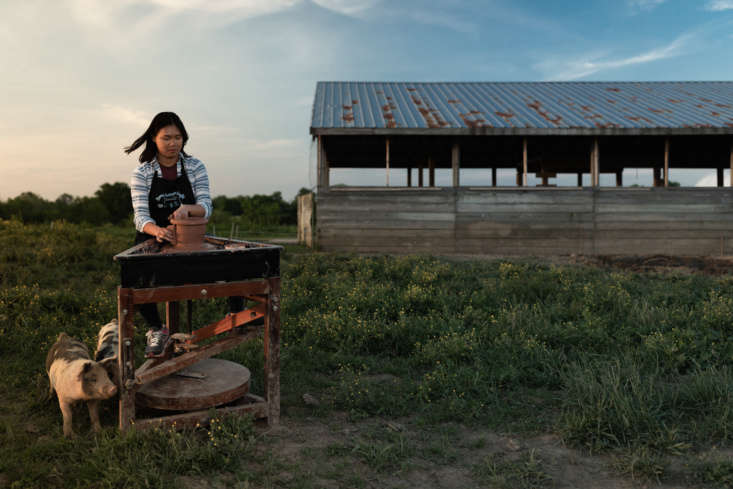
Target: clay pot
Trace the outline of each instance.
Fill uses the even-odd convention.
[[[190,218],[186,219],[171,219],[170,221],[174,228],[176,239],[174,246],[174,251],[192,251],[201,250],[207,248],[204,241],[204,237],[208,220],[204,218]]]

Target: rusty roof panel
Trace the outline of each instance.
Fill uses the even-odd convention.
[[[470,132],[478,129],[592,129],[603,128],[626,129],[730,128],[733,120],[733,82],[429,82],[318,82],[312,112],[311,133],[321,129],[388,129],[397,132],[403,129],[466,129]]]

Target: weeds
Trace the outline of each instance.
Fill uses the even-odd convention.
[[[222,418],[214,418],[208,431],[164,429],[145,431],[131,430],[121,434],[108,429],[99,435],[69,440],[57,436],[53,437],[46,436],[33,440],[6,430],[7,443],[22,449],[13,453],[4,450],[0,470],[11,476],[17,487],[123,487],[127,488],[150,487],[161,488],[174,486],[178,476],[208,474],[239,469],[241,458],[253,454],[254,438],[251,418]],[[28,465],[21,462],[30,459],[34,462]]]
[[[478,480],[490,487],[520,489],[535,489],[553,487],[553,480],[545,471],[543,461],[537,457],[534,451],[521,454],[517,459],[511,459],[502,452],[495,453],[488,456],[479,464],[474,467],[474,474]]]
[[[717,461],[710,461],[699,464],[696,469],[696,474],[699,480],[714,487],[727,488],[733,488],[733,462],[729,460],[719,460]]]
[[[475,427],[529,432],[555,431],[573,446],[615,454],[618,470],[632,477],[662,478],[667,457],[688,456],[711,445],[729,446],[733,436],[733,278],[690,275],[655,275],[612,272],[591,268],[494,261],[453,263],[430,257],[358,256],[286,251],[282,259],[282,369],[283,413],[327,415],[335,410],[348,412],[352,419],[411,416],[417,424],[430,427],[456,421]],[[85,434],[72,444],[61,439],[58,406],[41,398],[47,389],[44,361],[46,352],[62,330],[80,339],[93,349],[98,328],[116,315],[117,266],[110,258],[131,245],[133,230],[108,226],[96,228],[62,222],[35,226],[0,220],[0,388],[3,394],[0,404],[0,471],[21,486],[77,487],[99,477],[113,450],[128,454],[104,476],[107,486],[125,486],[127,470],[152,487],[169,484],[177,470],[192,474],[223,470],[241,474],[242,462],[225,454],[251,446],[246,426],[212,425],[213,431],[196,430],[187,442],[172,433],[122,435],[112,430],[97,438]],[[348,453],[376,471],[409,470],[410,460],[422,451],[396,432],[393,436],[347,444]],[[526,484],[549,484],[536,454],[526,460],[490,459],[476,471],[483,477],[509,477],[515,470],[528,475]],[[254,341],[222,356],[250,367],[253,393],[262,394],[262,344]],[[220,318],[226,308],[222,299],[195,302],[195,322],[199,326]],[[729,485],[730,467],[724,462],[711,462],[698,470],[699,479]],[[308,391],[323,401],[317,409],[302,406],[301,395]],[[110,405],[102,409],[103,425],[115,425],[115,407]],[[189,460],[185,469],[174,460]]]
[[[614,457],[613,466],[619,472],[627,475],[633,479],[643,482],[653,481],[659,483],[664,473],[666,465],[665,458],[663,455],[645,446],[640,446],[633,450],[622,453]]]

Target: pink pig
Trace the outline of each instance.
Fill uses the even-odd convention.
[[[63,417],[63,432],[66,437],[73,437],[72,420],[72,404],[81,401],[86,401],[88,408],[93,429],[98,432],[102,429],[99,419],[98,406],[99,400],[107,399],[117,394],[117,387],[111,382],[107,372],[101,364],[91,360],[86,345],[79,341],[70,337],[65,333],[61,333],[49,352],[46,361],[46,368],[50,381],[50,393],[56,392]]]

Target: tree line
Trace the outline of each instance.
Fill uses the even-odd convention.
[[[121,224],[132,220],[132,206],[129,186],[124,182],[103,183],[93,196],[77,197],[64,193],[55,200],[47,200],[32,192],[24,192],[16,197],[0,201],[0,219],[14,219],[29,223],[37,223],[64,220],[69,222],[99,225],[107,223]],[[234,197],[218,196],[211,200],[218,218],[236,217],[241,226],[255,228],[297,224],[297,197],[290,202],[285,201],[279,191],[269,195],[238,196]],[[301,188],[298,195],[311,192],[305,188]]]

